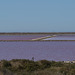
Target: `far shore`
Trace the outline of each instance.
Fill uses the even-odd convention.
[[[75,34],[75,32],[0,32],[0,35],[20,35],[33,34],[33,35],[36,34]]]

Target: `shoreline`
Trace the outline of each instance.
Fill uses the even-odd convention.
[[[75,34],[75,32],[0,32],[0,35],[20,35],[33,34],[33,35],[36,34]]]
[[[60,42],[65,41],[75,41],[75,40],[0,40],[0,42],[45,42],[58,41],[62,41]]]

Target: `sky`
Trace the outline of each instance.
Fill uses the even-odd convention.
[[[0,32],[75,32],[75,0],[0,0]]]

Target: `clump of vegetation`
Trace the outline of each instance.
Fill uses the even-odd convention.
[[[51,62],[46,60],[40,60],[38,64],[40,65],[40,69],[43,69],[51,67]]]
[[[2,67],[6,68],[11,67],[11,63],[10,62],[6,60],[2,60],[1,63],[2,61]]]
[[[49,61],[45,60],[35,61],[24,59],[14,59],[9,61],[5,60],[1,60],[0,63],[0,75],[75,75],[75,63],[67,63],[61,62]]]

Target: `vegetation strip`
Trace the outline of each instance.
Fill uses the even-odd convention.
[[[1,60],[0,63],[0,75],[75,75],[75,63],[70,62],[66,63],[68,62],[58,61],[59,62],[53,61],[43,60],[37,61],[25,59],[13,59],[9,61],[5,60]],[[73,62],[75,62],[74,60]]]

